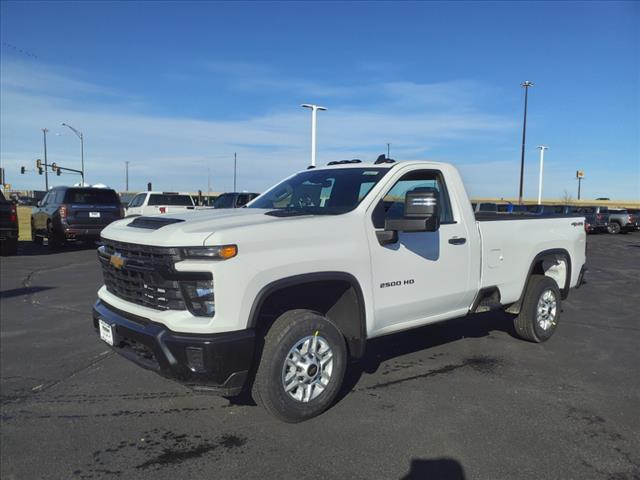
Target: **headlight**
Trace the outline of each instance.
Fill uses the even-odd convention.
[[[204,316],[213,317],[215,313],[215,300],[212,280],[197,280],[195,281],[184,281],[180,282],[187,307],[192,314],[198,316]]]
[[[221,246],[201,247],[188,247],[183,249],[184,258],[203,259],[220,259],[224,260],[232,258],[236,256],[238,252],[237,245],[225,245]]]

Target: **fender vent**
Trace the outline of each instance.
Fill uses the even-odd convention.
[[[142,217],[137,217],[131,222],[126,226],[130,227],[147,229],[156,230],[165,226],[172,224],[179,223],[184,221],[183,219],[179,219],[162,217],[150,217],[140,216]]]

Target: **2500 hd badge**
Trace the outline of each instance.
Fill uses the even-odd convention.
[[[389,282],[384,282],[380,284],[380,288],[384,288],[400,286],[405,285],[411,285],[415,283],[415,279],[406,279],[408,280],[400,281],[401,280]]]

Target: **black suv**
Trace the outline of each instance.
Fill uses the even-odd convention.
[[[241,192],[230,192],[228,193],[224,193],[216,198],[213,204],[213,208],[219,209],[222,208],[238,208],[242,207],[255,198],[260,194],[255,193]]]
[[[18,235],[18,228],[17,211],[15,203],[6,200],[2,192],[0,192],[0,253],[3,255],[13,255],[17,253]]]
[[[56,248],[67,241],[86,240],[94,240],[99,238],[101,230],[113,221],[123,218],[123,211],[118,194],[113,189],[97,188],[65,187],[53,187],[31,212],[31,228],[33,241],[39,243],[47,236],[50,248]]]

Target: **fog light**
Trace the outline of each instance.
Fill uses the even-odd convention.
[[[185,350],[187,362],[189,369],[195,372],[205,372],[204,362],[203,349],[199,347],[186,347]]]
[[[199,280],[195,281],[187,281],[181,282],[183,293],[187,307],[192,314],[198,316],[207,316],[212,317],[215,313],[215,300],[212,280]]]

